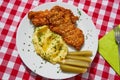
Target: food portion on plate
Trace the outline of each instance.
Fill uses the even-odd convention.
[[[66,9],[62,7],[58,6],[54,6],[52,9],[43,11],[31,11],[28,13],[28,17],[35,27],[37,27],[45,25],[49,25],[50,30],[62,36],[63,40],[69,45],[74,47],[76,50],[80,50],[80,49],[84,43],[84,37],[83,33],[81,29],[77,28],[76,23],[76,22],[79,18],[78,16],[74,16],[74,15],[70,9]]]
[[[87,50],[85,51],[79,51],[73,52],[69,52],[69,54],[67,54],[65,59],[60,62],[60,67],[62,71],[66,72],[79,73],[85,73],[90,65],[91,61],[92,61],[90,57],[92,56],[92,52]]]
[[[79,17],[74,15],[70,9],[66,9],[62,7],[58,6],[54,6],[52,9],[43,11],[31,11],[28,13],[28,17],[33,24],[35,29],[34,33],[33,34],[32,42],[33,42],[36,53],[38,54],[44,59],[54,64],[59,63],[60,65],[61,70],[67,72],[79,73],[83,73],[87,71],[87,69],[89,66],[91,62],[90,56],[91,58],[92,52],[90,51],[79,51],[83,45],[84,43],[84,35],[82,30],[78,28],[77,27],[76,22],[79,18]],[[68,49],[67,44],[75,48],[76,51],[74,52],[69,52]]]
[[[32,42],[33,42],[36,53],[42,57],[44,59],[54,64],[64,59],[65,59],[66,54],[67,56],[68,49],[66,43],[65,43],[60,35],[53,33],[55,32],[50,31],[50,30],[47,25],[42,26],[38,27],[37,27],[34,32]]]

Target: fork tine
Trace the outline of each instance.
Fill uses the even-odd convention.
[[[116,38],[118,34],[118,30],[116,26],[114,30],[115,36]]]
[[[116,27],[115,30],[115,35],[118,36],[120,35],[120,28],[118,27]]]
[[[119,65],[119,73],[120,71],[120,28],[118,27],[117,26],[114,30],[115,36],[116,41],[118,45],[118,53],[119,57],[118,55]]]

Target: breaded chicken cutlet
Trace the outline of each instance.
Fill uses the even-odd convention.
[[[73,16],[75,15],[68,9],[66,9],[62,7],[58,6],[54,6],[51,10],[39,11],[35,12],[31,11],[28,13],[28,17],[31,21],[35,27],[46,25],[49,25],[50,30],[62,36],[63,40],[69,45],[74,47],[75,49],[79,50],[82,46],[84,42],[84,36],[82,30],[80,30],[80,29],[76,27],[76,22],[79,18],[77,16]]]

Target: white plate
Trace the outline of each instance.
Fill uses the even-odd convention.
[[[30,22],[27,16],[29,15],[27,14],[23,19],[20,24],[17,31],[17,38],[16,42],[18,51],[21,58],[28,68],[37,74],[44,77],[54,79],[63,79],[72,77],[78,74],[69,73],[65,73],[60,70],[59,65],[59,64],[54,65],[42,59],[35,53],[34,48],[32,42],[32,36],[34,29],[33,25]],[[81,50],[91,50],[93,53],[92,60],[93,60],[96,54],[97,49],[98,45],[98,37],[96,29],[92,21],[88,15],[84,12],[78,8],[81,12],[81,15],[79,21],[77,23],[79,28],[82,29],[85,36],[85,42]],[[78,12],[77,11],[77,7],[76,7],[72,5],[66,4],[68,3],[62,3],[53,2],[49,3],[46,3],[39,6],[31,10],[34,11],[43,10],[47,9],[51,9],[52,7],[56,5],[63,6],[65,8],[71,9],[74,14],[78,16],[79,16]],[[69,50],[72,51],[73,51],[73,49],[69,47]]]

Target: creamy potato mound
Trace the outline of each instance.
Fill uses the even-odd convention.
[[[68,48],[67,50],[67,45],[65,43],[62,39],[62,37],[57,34],[53,33],[55,32],[49,31],[51,30],[47,27],[49,26],[43,25],[45,26],[36,27],[36,28],[35,30],[32,38],[33,38],[32,40],[36,53],[42,57],[44,59],[54,64],[64,59],[67,54]]]

